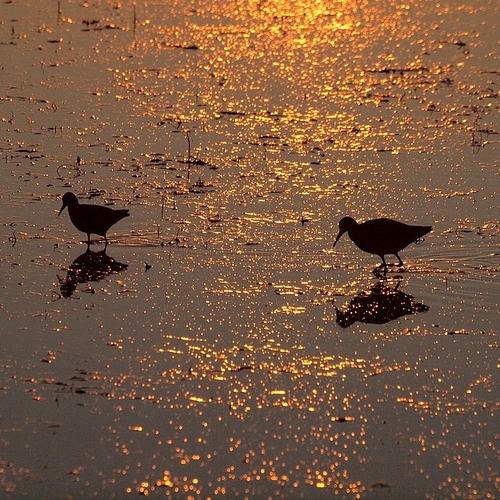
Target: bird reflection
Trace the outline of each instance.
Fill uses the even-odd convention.
[[[348,307],[343,310],[337,309],[336,321],[338,325],[344,328],[348,327],[358,321],[364,323],[379,324],[383,324],[408,314],[414,314],[427,311],[430,308],[424,304],[415,302],[414,297],[399,290],[398,289],[400,282],[393,288],[387,286],[382,282],[378,282],[376,285],[372,286],[366,291],[360,293],[350,301]]]
[[[78,284],[90,282],[97,282],[110,275],[119,273],[128,267],[128,264],[119,263],[113,258],[107,255],[106,249],[98,252],[92,252],[89,247],[86,252],[77,257],[70,266],[67,273],[66,279],[60,281],[60,289],[63,297],[70,297],[75,290]]]

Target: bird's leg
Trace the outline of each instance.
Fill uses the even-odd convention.
[[[385,260],[385,255],[382,255],[381,257],[383,262],[384,274],[385,275],[387,274],[388,270],[387,264]]]
[[[375,275],[376,276],[379,278],[386,275],[388,271],[387,263],[386,263],[384,255],[380,255],[380,256],[382,260],[382,264],[376,268],[373,272]],[[381,270],[383,270],[383,273],[381,273]]]
[[[398,254],[398,253],[393,254],[396,256],[399,262],[400,266],[403,266],[404,264],[402,260]]]
[[[89,248],[91,243],[90,237],[90,234],[92,233],[87,233],[88,238],[87,240],[87,244]]]

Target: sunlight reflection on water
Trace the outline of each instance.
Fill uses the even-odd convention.
[[[497,467],[499,391],[498,360],[499,256],[498,99],[499,95],[498,8],[496,2],[423,2],[313,1],[179,2],[73,2],[5,3],[0,6],[1,106],[2,197],[1,316],[8,328],[1,335],[0,390],[3,400],[0,416],[0,490],[6,498],[38,495],[121,497],[125,494],[164,495],[171,498],[258,497],[305,498],[411,496],[494,499],[500,492]],[[403,268],[393,267],[381,280],[371,273],[380,258],[362,252],[347,238],[331,250],[339,219],[348,214],[361,221],[382,216],[435,227],[422,243],[402,250]],[[104,250],[100,242],[85,251],[86,236],[57,214],[66,190],[91,203],[129,209],[132,215],[107,234],[111,244]]]

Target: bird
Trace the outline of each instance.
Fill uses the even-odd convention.
[[[416,241],[432,230],[432,226],[422,226],[410,225],[394,220],[386,218],[379,218],[360,223],[351,217],[343,217],[339,223],[339,232],[334,243],[334,247],[345,232],[347,232],[350,238],[358,248],[368,253],[378,255],[382,260],[382,266],[386,275],[387,271],[387,264],[385,259],[385,255],[391,254],[396,256],[401,266],[404,264],[398,253],[405,248],[411,243]]]
[[[66,192],[62,199],[63,204],[58,215],[59,217],[63,211],[67,206],[71,222],[76,228],[82,232],[87,234],[87,244],[90,245],[90,234],[96,234],[104,237],[107,246],[108,242],[106,234],[109,229],[120,220],[130,215],[128,209],[124,209],[116,210],[103,206],[88,204],[80,204],[78,198],[71,192]]]

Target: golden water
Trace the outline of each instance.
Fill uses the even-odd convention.
[[[499,162],[500,10],[495,0],[396,1],[338,0],[72,2],[23,1],[0,4],[1,295],[0,372],[0,497],[121,498],[140,494],[171,498],[357,498],[495,498],[500,495],[499,446],[500,166]],[[332,249],[339,219],[347,214],[361,221],[382,216],[435,227],[422,243],[400,252],[406,265],[378,278],[372,273],[380,258],[362,253],[346,236]],[[105,253],[86,254],[85,236],[73,227],[66,212],[57,217],[66,190],[93,203],[130,209],[131,216],[110,229]],[[103,252],[101,240],[90,251]]]

